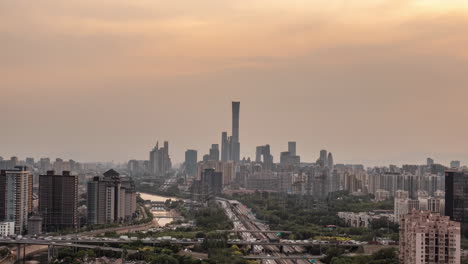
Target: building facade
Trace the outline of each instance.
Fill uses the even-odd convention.
[[[415,211],[402,217],[400,224],[400,233],[399,256],[401,264],[424,264],[422,263],[435,264],[443,263],[450,264],[459,264],[461,261],[461,246],[460,223],[452,221],[446,216],[440,216],[439,214],[426,211]]]
[[[193,177],[197,175],[197,170],[198,172],[197,165],[198,160],[197,155],[197,151],[195,150],[187,150],[185,153],[185,171],[187,176]]]
[[[39,176],[39,212],[43,220],[43,230],[47,232],[55,232],[61,230],[72,230],[78,228],[78,221],[77,211],[78,199],[78,177],[71,175],[69,171],[63,171],[61,175],[56,175],[54,171],[47,171],[47,174]]]
[[[132,218],[136,210],[136,194],[134,182],[130,177],[120,177],[120,174],[111,169],[103,174],[103,176],[95,176],[88,184],[87,198],[88,206],[88,224],[102,224],[118,222],[124,222]]]
[[[22,234],[26,231],[28,215],[32,212],[33,176],[30,171],[28,171],[26,167],[18,166],[13,169],[0,171],[0,221],[13,222],[15,223],[15,234]]]
[[[157,142],[155,147],[150,151],[149,160],[149,169],[151,174],[155,176],[160,177],[164,176],[172,167],[172,163],[169,154],[169,143],[170,142],[166,141],[164,143],[164,147],[159,148],[159,142]]]
[[[464,208],[468,208],[468,173],[460,171],[454,170],[446,170],[445,185],[445,215],[450,217],[450,220],[462,223],[461,224],[462,234],[466,237],[468,237],[468,211]]]

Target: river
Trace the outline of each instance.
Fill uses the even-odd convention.
[[[170,223],[175,219],[173,218],[158,218],[158,216],[170,216],[170,213],[167,211],[152,211],[155,220],[154,221],[161,227],[166,225]],[[139,193],[141,198],[145,200],[150,200],[153,202],[164,202],[169,199],[175,200],[179,200],[179,198],[173,197],[168,197],[157,195],[145,193]]]

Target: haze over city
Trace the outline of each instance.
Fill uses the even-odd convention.
[[[340,264],[468,264],[468,48],[468,0],[168,0],[2,0],[0,10],[0,264]]]
[[[57,1],[45,0],[40,2],[22,1],[3,1],[0,5],[0,51],[1,131],[0,144],[3,156],[72,158],[81,161],[108,161],[125,162],[130,159],[143,159],[158,140],[171,142],[171,156],[175,164],[183,162],[185,149],[195,149],[202,153],[207,152],[211,144],[221,142],[220,131],[230,131],[231,120],[230,101],[241,101],[240,125],[241,157],[255,157],[255,146],[270,144],[276,162],[289,141],[295,141],[302,161],[314,163],[321,148],[333,151],[336,161],[343,163],[361,163],[369,166],[407,163],[422,164],[430,156],[444,165],[455,159],[467,163],[468,130],[466,100],[468,95],[467,8],[467,1],[416,0],[394,1],[269,1],[257,0],[245,2],[228,1]]]

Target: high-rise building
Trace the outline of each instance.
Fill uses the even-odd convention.
[[[161,177],[165,175],[172,167],[171,158],[170,160],[169,151],[169,145],[168,141],[164,141],[164,147],[160,148],[159,149],[159,144],[157,141],[156,145],[150,153],[149,160],[150,173],[156,176]]]
[[[433,165],[434,165],[434,160],[431,158],[427,158],[427,166],[429,166],[429,167]]]
[[[450,220],[456,221],[461,223],[462,234],[466,237],[468,237],[468,211],[466,210],[468,202],[468,174],[467,172],[452,170],[447,170],[445,178],[445,215],[450,217]]]
[[[291,154],[291,156],[296,156],[296,142],[291,142],[293,141],[289,142],[288,143],[288,152],[292,153]]]
[[[320,156],[319,160],[322,166],[326,166],[328,165],[327,158],[327,150],[321,150],[320,152]]]
[[[18,166],[10,170],[0,170],[0,221],[11,222],[15,222],[15,234],[23,234],[27,227],[28,214],[32,212],[33,176],[30,171],[28,171],[26,167]]]
[[[333,156],[331,152],[328,153],[327,161],[327,165],[329,169],[333,169],[334,165],[334,163]]]
[[[239,130],[239,122],[240,106],[240,102],[232,102],[232,133],[231,144],[232,160],[236,163],[240,161],[240,151]]]
[[[192,177],[196,176],[197,172],[197,161],[198,163],[197,155],[197,151],[195,150],[187,150],[185,153],[185,170],[187,175]]]
[[[0,161],[0,170],[6,170],[13,169],[20,164],[17,157],[11,157],[10,160],[4,160]]]
[[[223,178],[222,172],[216,172],[215,169],[211,168],[209,169],[205,169],[202,173],[201,178],[201,182],[203,186],[207,187],[209,192],[211,192],[215,194],[219,194],[222,192],[223,184],[222,182]]]
[[[25,165],[30,168],[33,168],[35,163],[34,160],[34,158],[29,157],[25,159]]]
[[[451,161],[450,166],[452,168],[456,169],[460,168],[460,161]]]
[[[211,160],[205,160],[207,161],[199,162],[198,165],[198,173],[199,177],[196,178],[201,180],[201,176],[206,169],[214,169],[216,173],[217,172],[222,173],[222,184],[225,185],[229,185],[234,179],[235,172],[234,167],[234,162],[230,161],[226,162]]]
[[[412,211],[411,213],[403,216],[400,222],[400,231],[399,256],[401,264],[415,264],[426,263],[435,264],[439,263],[454,264],[459,264],[461,260],[461,247],[460,224],[454,221],[450,221],[448,217],[426,211]]]
[[[227,132],[222,132],[221,147],[221,161],[228,161],[229,157],[230,150],[229,149],[229,143],[228,139]]]
[[[72,230],[78,228],[77,215],[78,193],[78,177],[71,175],[69,171],[63,171],[61,175],[56,175],[54,171],[48,171],[46,175],[39,175],[39,212],[42,216],[43,230],[50,232],[55,232],[61,230]]]
[[[413,211],[414,210],[420,210],[419,200],[415,200],[407,198],[396,198],[394,201],[394,210],[395,220],[399,222],[401,219],[401,217]]]
[[[136,195],[134,181],[128,177],[120,177],[119,173],[111,169],[103,174],[103,177],[97,176],[92,179],[88,184],[87,198],[88,206],[88,224],[102,224],[118,222],[122,222],[131,219],[136,210]]]
[[[220,156],[219,145],[217,144],[212,144],[212,145],[209,151],[209,160],[212,160],[219,161],[219,154]]]
[[[270,152],[270,147],[267,143],[267,145],[261,146],[257,146],[256,149],[256,162],[263,162],[263,169],[266,170],[271,170],[273,165],[273,157]]]

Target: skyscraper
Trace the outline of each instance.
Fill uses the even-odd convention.
[[[233,154],[232,159],[235,163],[240,161],[240,151],[239,130],[239,122],[240,106],[240,102],[232,102],[232,136],[231,140],[232,140],[231,144],[232,150],[231,150]]]
[[[333,156],[331,152],[329,152],[328,155],[327,161],[327,165],[329,169],[333,169],[334,165],[334,163]]]
[[[22,234],[27,226],[28,214],[32,212],[33,176],[27,169],[26,167],[18,166],[13,169],[0,171],[0,221],[13,222],[15,223],[15,234]]]
[[[327,158],[327,150],[321,150],[320,152],[320,156],[319,160],[322,166],[326,166],[328,165]]]
[[[78,190],[78,177],[70,175],[69,171],[63,171],[61,175],[55,175],[54,171],[48,171],[46,175],[39,175],[39,211],[43,219],[42,223],[44,226],[43,230],[50,232],[54,232],[67,229],[75,229],[78,227],[77,218]]]
[[[229,147],[228,149],[229,144],[228,139],[227,132],[222,132],[221,147],[221,161],[228,161],[229,155]]]
[[[296,142],[288,142],[288,152],[290,152],[291,156],[296,156]]]
[[[209,160],[219,161],[219,145],[217,144],[212,144],[212,145],[209,151]]]
[[[186,174],[191,177],[196,176],[198,168],[197,167],[197,161],[198,163],[197,156],[197,151],[195,150],[187,150],[185,153],[185,166]]]
[[[208,189],[208,191],[213,193],[214,194],[219,194],[222,192],[223,184],[223,176],[222,172],[216,172],[215,169],[211,168],[209,169],[205,169],[202,173],[201,178],[201,182],[204,187]]]
[[[434,165],[434,160],[431,158],[427,158],[427,166],[431,166]]]
[[[255,161],[257,162],[261,162],[263,161],[263,169],[267,170],[271,170],[273,165],[273,157],[270,152],[270,147],[269,145],[266,145],[262,146],[257,146],[256,149],[256,157]],[[263,156],[263,160],[262,159]]]
[[[149,161],[150,173],[156,176],[161,177],[165,175],[172,167],[171,158],[170,160],[169,151],[169,145],[168,141],[164,141],[164,147],[160,148],[159,149],[159,144],[157,141],[156,145],[150,153]]]
[[[445,176],[445,215],[450,217],[450,220],[456,221],[461,223],[462,234],[466,237],[468,237],[468,211],[464,208],[467,208],[468,200],[468,173],[454,170],[447,170]]]

